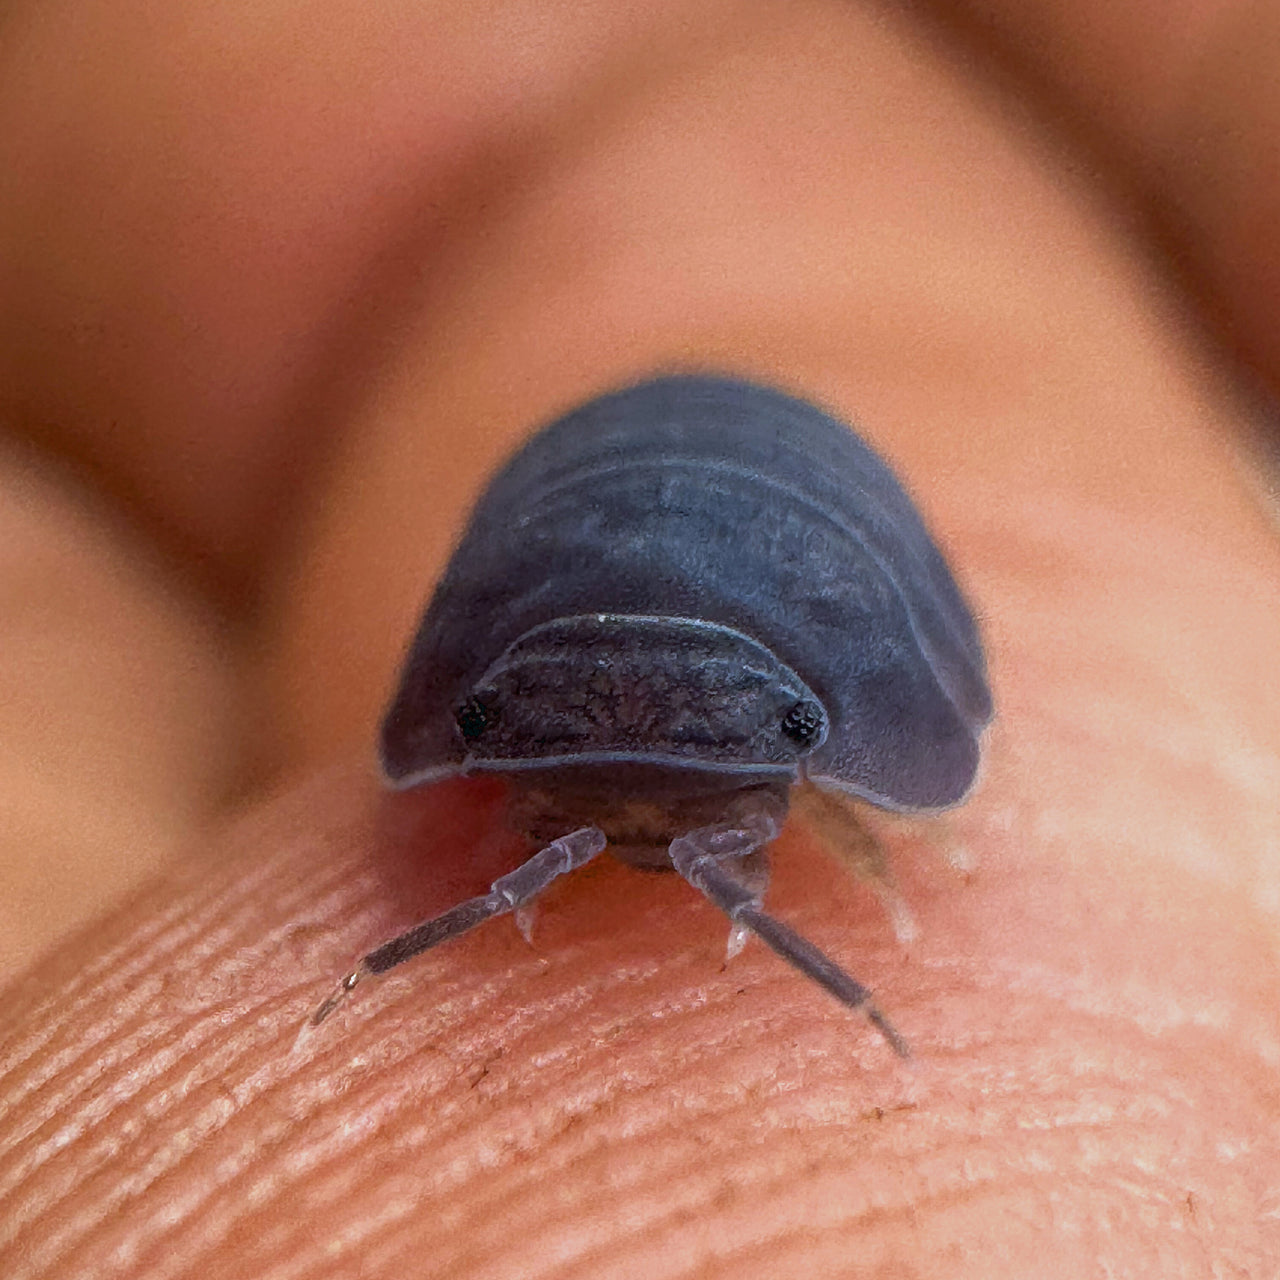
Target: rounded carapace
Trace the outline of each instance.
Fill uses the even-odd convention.
[[[537,433],[494,479],[480,501],[420,627],[382,731],[382,760],[390,783],[401,788],[456,773],[503,773],[632,762],[757,779],[808,776],[817,782],[895,809],[934,809],[958,803],[975,778],[981,733],[991,714],[983,657],[970,613],[910,501],[886,466],[844,425],[812,405],[770,389],[730,379],[686,376],[657,379],[592,401]]]

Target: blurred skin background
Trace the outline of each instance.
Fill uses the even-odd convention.
[[[0,17],[0,790],[0,953],[11,976],[0,1061],[0,1270],[7,1276],[1263,1275],[1280,1255],[1276,914],[1280,909],[1280,568],[1269,456],[1280,367],[1280,17],[1264,5],[687,3],[190,6],[19,0]],[[723,923],[679,885],[602,865],[549,895],[532,951],[500,924],[365,992],[333,1033],[290,1052],[299,1021],[355,956],[399,926],[482,888],[512,862],[486,787],[382,802],[371,770],[373,728],[416,616],[485,477],[531,427],[604,388],[666,368],[715,368],[777,382],[837,408],[892,460],[945,547],[983,622],[999,712],[982,791],[950,820],[976,865],[961,875],[917,829],[885,832],[922,938],[904,952],[871,902],[797,829],[780,841],[774,906],[873,985],[921,1060],[905,1073],[863,1027],[754,947],[722,972]]]

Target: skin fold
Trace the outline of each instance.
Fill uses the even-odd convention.
[[[1265,417],[1257,386],[1276,385],[1277,171],[1275,97],[1244,91],[1280,52],[1260,6],[947,5],[660,3],[188,6],[21,0],[0,16],[0,751],[4,804],[0,943],[10,978],[0,1016],[0,1273],[7,1277],[884,1277],[1269,1276],[1279,1255],[1280,546],[1252,451]],[[323,1028],[298,1036],[305,1015],[370,945],[486,886],[519,860],[494,784],[466,781],[389,798],[372,773],[374,727],[417,614],[485,477],[533,425],[612,385],[664,369],[714,369],[779,383],[854,419],[911,490],[973,602],[986,640],[998,712],[978,793],[942,822],[875,820],[918,935],[900,944],[878,902],[797,818],[776,845],[769,907],[868,983],[916,1055],[904,1066],[869,1028],[755,944],[723,968],[725,921],[684,884],[600,860],[547,892],[530,945],[501,920],[361,989]]]

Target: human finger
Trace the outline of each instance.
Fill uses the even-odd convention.
[[[1280,326],[1276,322],[1275,298],[1280,295],[1280,248],[1273,233],[1280,215],[1280,83],[1273,72],[1280,54],[1280,18],[1274,6],[1237,0],[1153,6],[1136,3],[1008,3],[1004,0],[943,0],[934,6],[1041,90],[1045,106],[1079,133],[1094,153],[1112,160],[1112,179],[1122,196],[1145,209],[1158,251],[1180,265],[1184,278],[1206,303],[1208,320],[1225,346],[1250,362],[1273,393],[1280,387]]]
[[[1277,710],[1264,679],[1277,637],[1275,541],[1239,476],[1229,440],[1240,411],[1133,246],[1052,165],[1052,154],[913,34],[859,10],[830,9],[820,30],[776,14],[696,58],[651,65],[608,115],[588,112],[527,188],[466,237],[352,432],[278,592],[274,718],[298,777],[330,758],[363,759],[405,635],[483,472],[547,411],[656,364],[695,361],[795,384],[859,420],[914,488],[982,613],[1001,713],[985,789],[955,820],[984,861],[967,885],[948,876],[926,839],[899,842],[897,864],[923,929],[906,958],[795,831],[780,848],[776,909],[839,955],[847,944],[926,1065],[908,1078],[872,1036],[753,948],[729,976],[706,970],[720,925],[676,883],[603,866],[562,887],[533,956],[496,925],[373,987],[290,1054],[294,1026],[349,960],[395,925],[483,886],[499,855],[480,838],[499,821],[492,799],[467,788],[385,802],[357,770],[264,808],[220,845],[222,873],[198,884],[174,878],[14,995],[9,1185],[14,1254],[37,1276],[104,1259],[105,1274],[402,1273],[428,1256],[440,1274],[740,1274],[742,1267],[839,1273],[850,1260],[929,1275],[1166,1271],[1201,1260],[1255,1269],[1269,1253],[1264,1201],[1274,1159],[1254,1138],[1269,1101],[1277,977],[1269,947]]]

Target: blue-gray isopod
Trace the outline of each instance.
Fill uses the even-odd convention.
[[[732,378],[677,375],[648,381],[591,401],[537,433],[488,485],[421,623],[381,730],[382,764],[390,785],[402,789],[461,774],[497,773],[510,783],[509,821],[545,847],[489,891],[371,951],[311,1017],[316,1024],[364,977],[377,974],[494,916],[524,908],[549,882],[608,848],[629,863],[673,868],[731,917],[849,1005],[862,1008],[901,1053],[906,1048],[862,987],[821,952],[761,909],[765,878],[763,851],[779,832],[796,782],[898,811],[940,810],[959,803],[973,783],[992,706],[978,630],[943,558],[891,470],[849,428],[804,400]]]

